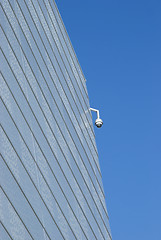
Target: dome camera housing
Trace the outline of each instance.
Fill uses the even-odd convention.
[[[92,108],[90,108],[90,110],[96,112],[97,114],[97,118],[95,122],[95,125],[99,128],[101,128],[103,124],[103,122],[101,118],[100,120],[99,110]]]
[[[98,128],[102,127],[103,123],[103,121],[99,118],[97,118],[95,122],[95,124]]]

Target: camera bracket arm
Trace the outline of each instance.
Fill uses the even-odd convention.
[[[92,108],[89,109],[92,111],[97,112],[97,118],[99,119],[100,118],[99,111],[99,110]]]

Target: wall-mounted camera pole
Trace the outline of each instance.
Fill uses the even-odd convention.
[[[90,110],[96,112],[97,114],[97,120],[96,118],[95,124],[98,128],[102,127],[103,123],[104,122],[100,119],[99,110],[92,108],[90,108]]]
[[[97,118],[100,118],[99,111],[99,110],[92,108],[89,109],[92,111],[97,112]]]

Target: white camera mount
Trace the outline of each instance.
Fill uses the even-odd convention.
[[[95,124],[98,128],[102,127],[103,123],[104,122],[100,119],[99,110],[92,108],[90,108],[90,110],[96,112],[97,114],[97,120],[96,118]]]

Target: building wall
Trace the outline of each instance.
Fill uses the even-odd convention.
[[[2,49],[0,53],[1,62],[0,91],[2,98],[0,102],[0,117],[2,125],[0,132],[0,146],[1,150],[0,163],[0,181],[1,185],[0,194],[0,239],[4,240],[9,239],[17,240],[22,239],[50,239],[55,240],[88,239],[111,239],[108,217],[107,213],[96,145],[85,79],[54,1],[42,0],[2,0],[0,8],[0,19],[1,25],[0,32]]]

